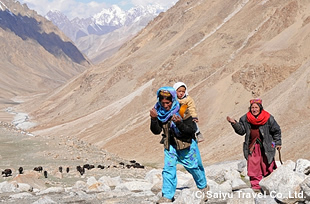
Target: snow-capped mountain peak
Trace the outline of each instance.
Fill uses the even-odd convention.
[[[109,25],[110,26],[121,26],[125,24],[126,20],[126,12],[124,11],[116,5],[114,5],[109,8],[110,9],[104,9],[100,12],[99,13],[94,15],[92,19],[93,19],[94,23],[95,24],[103,26]]]
[[[144,7],[142,6],[137,6],[130,9],[126,11],[122,10],[118,5],[114,5],[107,9],[103,8],[100,12],[88,18],[81,18],[77,17],[72,20],[70,20],[62,13],[58,11],[49,11],[45,17],[51,21],[63,31],[71,40],[75,41],[81,37],[93,34],[98,35],[103,35],[113,31],[124,26],[129,26],[136,22],[137,22],[144,18],[149,20],[157,16],[161,12],[168,9],[156,4]]]

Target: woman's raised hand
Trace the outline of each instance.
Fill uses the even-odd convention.
[[[175,115],[172,116],[172,121],[175,123],[180,123],[182,120],[183,119],[179,116]]]
[[[150,116],[152,119],[156,119],[158,115],[156,109],[154,108],[153,107],[150,111]]]
[[[226,118],[229,123],[234,124],[236,123],[235,119],[231,118],[232,117],[227,116],[227,118]]]

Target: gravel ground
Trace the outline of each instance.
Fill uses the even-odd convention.
[[[45,138],[30,136],[0,127],[0,167],[1,171],[8,168],[13,170],[12,176],[6,177],[0,177],[0,183],[7,181],[11,181],[18,173],[18,168],[23,167],[24,171],[32,171],[34,167],[42,166],[48,173],[48,178],[44,177],[42,171],[40,178],[45,183],[46,187],[72,187],[78,181],[82,181],[86,182],[89,177],[93,176],[97,179],[103,176],[115,177],[120,176],[123,180],[138,179],[143,179],[147,172],[151,170],[151,167],[137,168],[127,168],[126,165],[135,164],[134,161],[127,161],[90,145],[71,138],[65,137],[57,140],[54,138]],[[90,193],[76,196],[76,192],[70,192],[54,193],[38,197],[32,192],[32,197],[20,199],[17,203],[32,203],[39,201],[38,203],[53,203],[48,201],[49,198],[57,203],[154,203],[154,196],[133,196],[124,194],[124,196],[114,195],[110,192]],[[0,202],[7,203],[15,203],[17,200],[9,197],[17,193],[0,193]],[[76,169],[76,166],[85,164],[91,164],[96,167],[86,171],[82,177]],[[63,166],[63,173],[59,174],[59,166]],[[106,167],[103,169],[97,168],[98,164]],[[67,167],[69,167],[69,173],[65,172]]]

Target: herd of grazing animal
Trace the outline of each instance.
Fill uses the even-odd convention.
[[[131,160],[128,165],[123,162],[120,162],[118,166],[117,165],[113,165],[112,168],[110,165],[106,166],[100,164],[96,167],[99,169],[119,168],[128,168],[126,169],[135,168],[139,168],[144,169],[144,166],[138,163],[134,160]],[[87,170],[90,170],[95,168],[95,165],[89,164],[85,164],[81,166],[79,164],[76,168],[76,169],[80,174],[81,175],[85,174],[86,169]],[[48,173],[45,169],[43,172],[43,167],[41,166],[37,166],[39,167],[34,167],[34,169],[33,170],[41,173],[42,171],[44,176],[46,178],[48,177]],[[2,173],[3,177],[7,177],[12,176],[12,170],[10,169],[6,169],[2,171]],[[19,167],[18,169],[18,173],[21,174],[25,173],[24,172],[24,168],[23,167]],[[61,166],[60,165],[58,169],[60,173],[63,173],[63,167]],[[66,167],[66,173],[69,173],[70,169],[69,167]]]

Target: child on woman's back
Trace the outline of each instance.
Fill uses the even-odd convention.
[[[201,142],[205,140],[204,139],[198,127],[198,116],[196,111],[196,107],[193,99],[188,95],[187,88],[186,84],[182,82],[178,82],[174,84],[173,88],[176,90],[177,94],[178,100],[181,106],[183,105],[187,105],[187,110],[184,117],[189,116],[189,115],[192,116],[193,120],[195,123],[197,128],[196,135],[197,142]]]

